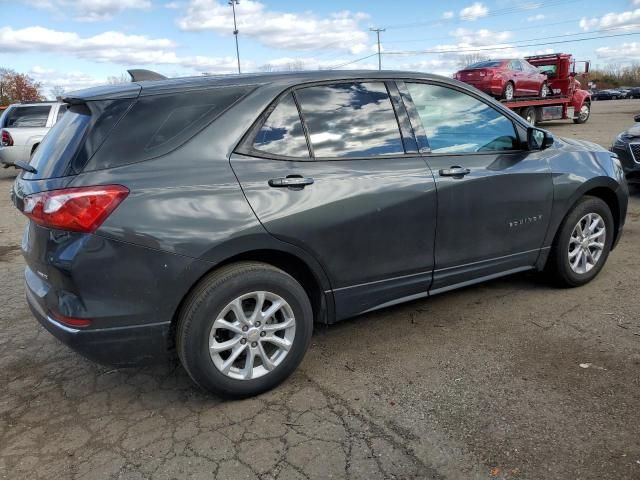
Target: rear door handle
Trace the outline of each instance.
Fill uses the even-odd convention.
[[[288,176],[284,178],[275,178],[268,181],[269,186],[277,188],[291,187],[294,188],[303,188],[314,183],[314,179],[309,177],[295,176]]]
[[[443,169],[439,170],[439,175],[442,176],[448,176],[461,177],[466,175],[470,173],[470,169],[458,166],[453,166],[448,169]]]

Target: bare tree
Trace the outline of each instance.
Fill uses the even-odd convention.
[[[460,68],[464,68],[472,64],[491,59],[488,56],[481,53],[473,53],[462,55],[458,59],[458,65]]]
[[[304,70],[305,66],[304,61],[300,60],[294,60],[281,65],[265,64],[259,67],[259,70],[265,72],[282,72],[299,71]]]
[[[112,85],[126,83],[130,83],[131,79],[130,75],[127,73],[122,73],[118,76],[111,76],[107,77],[107,83]]]
[[[63,96],[65,92],[65,88],[60,85],[55,85],[50,88],[49,92],[51,97],[55,99],[56,99]]]

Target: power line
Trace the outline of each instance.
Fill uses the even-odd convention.
[[[632,32],[634,33],[629,33],[609,35],[604,35],[586,38],[569,40],[529,44],[523,45],[496,47],[483,47],[468,49],[442,50],[429,50],[407,51],[388,51],[384,54],[391,55],[410,55],[433,54],[456,53],[471,53],[481,51],[508,50],[517,47],[529,47],[550,45],[570,43],[575,43],[599,39],[619,37],[640,35],[640,32]],[[543,38],[537,39],[542,41]]]
[[[352,64],[372,57],[378,55],[377,53],[375,53],[347,62],[337,65],[332,66],[327,68],[328,70],[332,70],[340,68],[344,66]]]
[[[382,29],[378,28],[375,29],[373,28],[368,29],[373,32],[376,32],[377,36],[377,48],[378,62],[379,66],[378,70],[381,70],[381,54],[380,37],[380,33],[386,31],[386,29]]]

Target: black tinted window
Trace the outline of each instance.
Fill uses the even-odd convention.
[[[13,107],[8,111],[5,119],[4,120],[4,127],[9,128],[32,127],[45,127],[51,107],[50,105],[44,105],[40,106],[23,106]]]
[[[304,88],[296,91],[302,115],[308,128],[314,156],[319,158],[346,157],[368,157],[384,155],[395,155],[404,153],[403,145],[395,114],[384,83],[377,82],[351,83]]]
[[[214,120],[235,102],[251,91],[255,87],[247,86],[217,87],[194,91],[140,97],[111,131],[106,140],[86,166],[85,171],[109,168],[151,159],[164,155],[181,146]]]
[[[282,99],[268,117],[256,136],[253,147],[258,150],[281,156],[307,158],[309,158],[309,153],[298,110],[291,94],[289,93]]]
[[[512,150],[517,148],[518,143],[513,123],[505,116],[488,105],[471,96],[452,89],[434,85],[407,83],[407,87],[421,119],[428,138],[430,147],[433,153],[461,153],[491,151]]]
[[[483,68],[498,67],[504,62],[500,60],[494,61],[490,60],[488,61],[483,61],[472,64],[466,67],[466,68],[470,69],[477,68]]]

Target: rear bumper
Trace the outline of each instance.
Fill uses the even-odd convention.
[[[26,283],[26,294],[27,302],[33,314],[40,324],[59,340],[77,352],[91,360],[102,364],[116,366],[129,366],[156,363],[169,357],[169,342],[170,322],[122,327],[95,329],[84,329],[72,328],[62,324],[51,317],[43,308],[37,292],[32,289],[27,279]]]
[[[29,161],[28,155],[25,159],[25,150],[24,146],[18,145],[13,145],[15,146],[0,147],[0,165],[5,166],[13,166],[16,161]]]
[[[501,96],[503,92],[504,86],[504,81],[499,78],[494,78],[490,80],[474,81],[464,80],[464,82],[472,86],[485,93],[489,94],[493,96]]]

